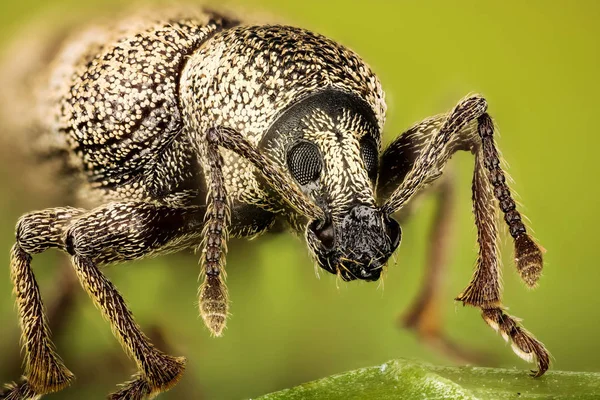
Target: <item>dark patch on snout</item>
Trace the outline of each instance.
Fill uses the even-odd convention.
[[[380,278],[383,267],[400,242],[401,231],[396,221],[382,216],[381,212],[376,208],[360,205],[350,210],[341,223],[333,224],[331,222],[311,225],[310,229],[316,239],[317,248],[316,252],[320,266],[329,272],[340,275],[343,280],[348,281],[357,279],[369,281],[375,281]]]

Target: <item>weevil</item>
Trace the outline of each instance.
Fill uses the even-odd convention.
[[[174,387],[184,372],[186,359],[163,354],[143,333],[118,291],[101,270],[106,265],[190,249],[200,250],[202,282],[198,292],[200,313],[211,334],[221,336],[230,310],[224,270],[228,236],[249,237],[268,232],[279,220],[304,237],[317,266],[345,280],[377,281],[402,237],[399,221],[419,194],[437,187],[441,199],[449,184],[443,169],[458,150],[474,154],[472,195],[479,250],[474,276],[457,300],[480,309],[485,322],[503,335],[520,357],[537,364],[537,377],[549,368],[549,352],[502,307],[496,215],[500,210],[512,236],[517,270],[527,286],[535,287],[542,270],[542,249],[528,234],[505,179],[494,137],[494,126],[484,98],[476,94],[463,99],[450,111],[427,119],[406,130],[382,150],[386,105],[381,83],[368,65],[353,51],[319,34],[286,25],[250,24],[215,11],[183,10],[138,15],[62,36],[59,43],[40,53],[36,73],[36,84],[21,87],[35,102],[28,115],[3,113],[8,128],[12,119],[31,118],[19,127],[27,132],[38,157],[58,165],[56,182],[72,200],[64,205],[22,215],[16,226],[16,241],[10,253],[10,266],[25,352],[25,369],[22,381],[8,385],[0,399],[36,399],[69,386],[74,378],[54,349],[40,292],[31,267],[32,256],[54,247],[68,254],[76,277],[109,323],[127,355],[134,360],[139,371],[109,398],[116,399],[147,399]],[[431,315],[430,300],[440,282],[427,284],[419,300],[404,321],[423,335],[423,326]]]

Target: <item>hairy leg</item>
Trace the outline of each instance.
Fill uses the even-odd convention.
[[[78,295],[79,286],[77,277],[73,272],[70,257],[61,257],[59,264],[59,270],[55,279],[57,284],[48,300],[47,313],[49,327],[55,340],[63,335],[72,320],[80,299]],[[96,379],[98,369],[112,369],[116,371],[125,373],[126,369],[120,361],[121,353],[116,350],[108,353],[99,360],[95,360],[93,364],[82,360],[78,367],[73,367],[81,371],[76,380],[81,384],[85,384]],[[154,321],[145,328],[152,343],[167,353],[174,353],[174,347],[165,332],[165,327],[158,321]],[[8,375],[18,376],[20,372],[20,363],[21,355],[18,347],[11,345],[9,339],[0,353],[7,355],[3,360],[8,368]],[[13,395],[17,399],[22,399],[28,387],[19,387]],[[186,399],[192,397],[191,393],[199,391],[196,389],[188,390],[184,390],[183,395]]]
[[[227,127],[209,128],[199,142],[201,159],[205,161],[204,170],[209,189],[202,247],[201,274],[204,279],[199,291],[201,317],[213,335],[220,336],[225,328],[228,309],[228,296],[225,284],[225,259],[230,221],[230,202],[228,198],[222,168],[224,162],[219,151],[220,147],[230,150],[249,161],[260,171],[270,187],[274,188],[291,207],[312,219],[319,218],[323,220],[322,210],[307,198],[295,185],[291,185],[279,166],[256,149],[245,137],[235,130]]]
[[[50,332],[52,332],[53,337],[61,336],[61,332],[63,332],[71,319],[72,314],[74,307],[77,303],[76,299],[77,297],[78,282],[72,271],[70,260],[65,257],[61,257],[59,264],[59,270],[56,275],[55,280],[57,283],[50,298],[46,301],[47,309],[46,313]],[[0,351],[6,355],[4,360],[9,369],[9,375],[18,375],[20,372],[20,362],[21,356],[20,349],[9,342],[3,344],[4,348]]]
[[[209,192],[203,234],[201,265],[201,277],[205,276],[203,282],[199,289],[199,299],[200,313],[206,325],[214,336],[220,336],[225,328],[228,309],[228,293],[225,284],[225,257],[227,249],[226,243],[228,239],[228,228],[231,220],[230,211],[230,203],[228,198],[222,169],[223,165],[223,160],[218,148],[219,140],[215,130],[210,130],[207,134],[207,139],[204,157],[208,166],[206,173]]]
[[[113,331],[127,352],[138,364],[139,372],[124,388],[114,395],[114,399],[143,399],[168,389],[177,382],[184,369],[184,359],[171,357],[157,350],[141,331],[117,290],[97,267],[102,264],[134,259],[188,248],[199,241],[205,207],[176,208],[138,202],[125,203],[111,203],[88,212],[76,209],[53,209],[26,215],[20,223],[17,236],[18,241],[13,252],[13,270],[17,269],[15,281],[23,285],[29,285],[31,280],[25,267],[29,265],[30,253],[36,253],[51,247],[57,247],[71,254],[73,266],[82,285],[111,324]],[[17,289],[18,302],[33,302],[32,306],[27,303],[28,308],[20,306],[26,347],[26,379],[19,385],[13,385],[3,394],[4,398],[37,398],[48,391],[46,387],[34,386],[37,375],[28,371],[37,371],[42,377],[53,378],[53,364],[32,364],[36,369],[28,367],[41,351],[45,351],[44,362],[54,355],[48,338],[47,323],[42,326],[36,321],[45,321],[39,312],[38,299],[31,299],[32,290],[30,286],[22,286],[24,290]]]
[[[60,390],[69,385],[75,376],[65,367],[55,351],[51,340],[47,317],[36,280],[31,267],[31,261],[32,255],[54,247],[60,247],[62,234],[69,220],[81,214],[83,210],[65,207],[67,208],[56,208],[27,214],[20,218],[16,230],[16,242],[11,251],[11,272],[22,335],[21,339],[25,350],[25,373],[20,385],[12,384],[1,394],[0,398],[14,398],[27,399]]]
[[[191,246],[200,240],[200,229],[204,215],[205,207],[174,208],[139,202],[111,203],[93,210],[77,220],[66,232],[65,249],[71,255],[76,274],[83,287],[108,321],[126,353],[135,361],[138,367],[138,373],[117,392],[110,396],[114,399],[143,399],[167,390],[178,382],[185,369],[185,358],[169,356],[158,350],[143,333],[119,292],[100,270],[98,265],[120,261],[131,260],[179,250]]]
[[[388,213],[396,212],[406,205],[412,197],[440,176],[449,158],[458,150],[469,150],[476,156],[473,180],[473,206],[478,235],[479,254],[475,273],[469,287],[457,298],[464,303],[479,307],[486,322],[503,333],[503,337],[511,340],[516,354],[529,361],[537,361],[538,367],[537,377],[548,369],[549,354],[544,346],[518,324],[517,320],[504,312],[501,303],[500,271],[498,258],[496,217],[498,208],[503,211],[515,244],[515,261],[522,278],[528,285],[533,286],[539,277],[542,267],[541,250],[528,235],[506,185],[493,139],[493,124],[487,113],[487,104],[483,98],[475,96],[461,101],[450,113],[428,119],[412,128],[392,143],[382,156],[379,193],[390,196],[382,208]]]
[[[118,338],[126,352],[135,360],[139,370],[133,381],[129,382],[118,392],[110,396],[114,399],[143,399],[151,395],[165,391],[177,383],[185,370],[185,358],[169,356],[159,351],[141,331],[134,319],[124,300],[114,286],[102,273],[90,258],[74,255],[73,264],[77,275],[83,286],[103,315],[109,322],[114,333]]]
[[[420,290],[408,310],[399,317],[398,324],[415,332],[420,341],[451,358],[457,361],[480,364],[490,357],[454,341],[445,334],[443,327],[443,317],[441,309],[445,291],[444,281],[447,274],[448,254],[452,246],[452,232],[455,221],[453,217],[455,201],[455,180],[452,172],[435,170],[430,178],[431,184],[416,194],[398,213],[398,220],[401,224],[412,216],[425,196],[434,196],[436,200],[435,216],[429,231],[425,272]],[[378,191],[382,197],[388,197],[401,183],[432,136],[442,126],[446,115],[439,115],[419,123],[402,134],[387,148],[382,157]],[[469,146],[460,141],[455,141],[449,151],[468,150]]]
[[[493,138],[493,123],[489,115],[483,114],[478,119],[478,133],[482,142],[481,149],[476,155],[476,170],[473,182],[473,198],[475,218],[479,233],[478,237],[480,252],[475,273],[467,288],[456,298],[465,305],[472,305],[481,308],[483,318],[494,330],[499,331],[504,339],[510,343],[513,350],[518,356],[529,362],[537,362],[538,370],[534,372],[534,376],[539,377],[549,368],[550,356],[545,346],[520,324],[518,319],[506,313],[501,301],[501,281],[498,257],[496,220],[497,210],[491,211],[494,197],[498,200],[500,209],[504,214],[504,219],[514,240],[515,264],[522,279],[529,287],[534,287],[540,277],[543,264],[541,250],[529,236],[507,186]]]

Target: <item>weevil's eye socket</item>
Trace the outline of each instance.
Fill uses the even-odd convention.
[[[397,248],[399,244],[401,239],[402,231],[398,223],[392,218],[387,217],[384,219],[385,225],[386,233],[389,239],[392,251],[393,251]]]
[[[333,225],[331,221],[328,221],[324,223],[320,221],[314,221],[309,227],[313,232],[318,239],[325,250],[330,250],[334,247],[335,243],[335,233]]]
[[[288,167],[292,175],[302,187],[312,181],[315,181],[319,176],[321,172],[323,163],[321,154],[317,146],[311,142],[305,141],[301,141],[295,145],[288,151],[287,158]]]
[[[378,168],[378,153],[377,146],[375,142],[372,138],[368,137],[364,137],[361,141],[361,156],[370,179],[374,181],[377,176]]]

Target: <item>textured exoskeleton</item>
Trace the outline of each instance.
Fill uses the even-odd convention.
[[[103,265],[189,249],[201,249],[203,283],[199,291],[201,315],[213,335],[221,336],[228,312],[228,296],[224,280],[227,236],[248,237],[266,232],[281,218],[304,237],[319,266],[345,280],[378,280],[388,260],[400,243],[401,231],[396,219],[415,194],[430,186],[446,194],[448,180],[434,186],[450,156],[460,149],[474,153],[473,197],[480,253],[473,279],[457,300],[481,308],[484,320],[511,342],[518,356],[538,363],[537,377],[547,370],[550,359],[546,348],[504,311],[500,298],[496,216],[500,208],[514,240],[516,266],[527,285],[535,286],[542,268],[541,250],[528,235],[505,181],[493,137],[493,124],[482,96],[465,97],[450,111],[416,124],[381,151],[386,107],[382,86],[367,64],[354,52],[318,34],[290,26],[252,25],[210,11],[162,11],[156,14],[146,14],[60,36],[57,43],[40,53],[4,90],[22,91],[25,100],[4,106],[1,116],[7,130],[21,131],[40,159],[52,160],[70,200],[65,206],[28,213],[19,220],[11,256],[11,267],[26,355],[23,381],[8,386],[0,399],[32,399],[67,387],[74,378],[53,349],[43,304],[31,267],[32,255],[54,247],[69,254],[77,278],[111,325],[127,354],[136,362],[139,372],[113,395],[113,399],[147,399],[175,385],[185,369],[185,359],[170,356],[156,349],[141,331],[119,293],[99,268]],[[431,329],[431,298],[437,288],[434,277],[404,321],[425,337],[441,338],[439,330]],[[430,265],[432,272],[441,266],[434,260]],[[31,74],[36,76],[35,85],[29,84]]]

